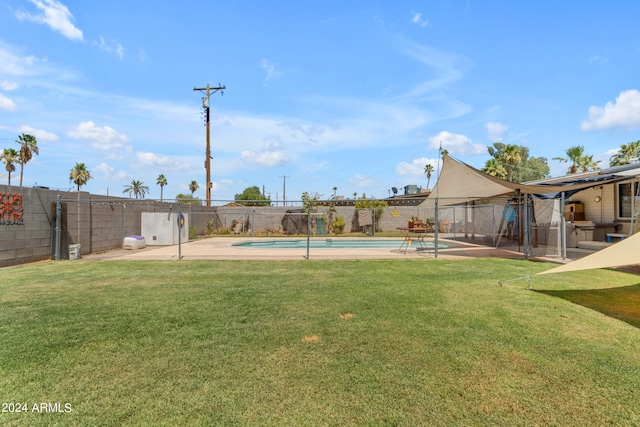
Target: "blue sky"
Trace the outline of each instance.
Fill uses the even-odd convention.
[[[205,134],[200,93],[192,88],[225,84],[226,91],[211,96],[212,199],[229,200],[249,186],[263,187],[273,200],[282,200],[285,175],[287,200],[299,199],[303,191],[329,198],[336,186],[338,195],[387,197],[391,188],[415,184],[426,188],[425,163],[437,164],[438,146],[473,166],[482,167],[489,157],[486,147],[496,141],[529,147],[531,156],[547,156],[553,175],[564,175],[568,165],[551,160],[575,144],[606,164],[619,145],[640,139],[640,41],[636,31],[640,5],[637,1],[592,2],[438,1],[189,1],[185,2],[44,0],[0,0],[0,148],[17,147],[15,141],[22,132],[36,135],[40,152],[24,169],[24,186],[38,185],[69,190],[69,172],[76,162],[84,162],[94,177],[82,190],[118,196],[132,180],[141,180],[150,188],[149,198],[160,198],[156,177],[163,173],[170,183],[164,190],[165,198],[188,192],[188,183],[195,179],[201,187],[195,195],[205,198]],[[6,183],[7,174],[1,167],[0,182]],[[11,178],[17,184],[19,169]]]

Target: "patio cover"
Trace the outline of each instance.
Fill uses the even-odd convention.
[[[445,154],[443,158],[443,165],[437,183],[427,199],[435,200],[437,197],[439,205],[453,205],[480,199],[515,195],[518,189],[523,194],[535,195],[541,198],[557,198],[563,191],[567,197],[571,194],[587,188],[624,180],[632,178],[632,176],[620,174],[592,175],[587,177],[569,178],[561,182],[529,184],[516,183],[501,179],[487,174]]]
[[[593,269],[617,267],[631,265],[640,264],[640,233],[637,233],[608,247],[585,257],[549,270],[537,274],[537,275]]]

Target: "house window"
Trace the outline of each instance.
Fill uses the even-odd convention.
[[[617,215],[618,219],[631,219],[633,211],[633,198],[635,187],[635,183],[619,183],[617,190],[618,199],[617,208]]]

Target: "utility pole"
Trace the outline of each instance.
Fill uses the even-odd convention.
[[[286,180],[287,176],[285,174],[284,176],[280,176],[283,177],[283,206],[286,206]]]
[[[200,91],[206,94],[202,97],[202,106],[205,111],[206,139],[206,157],[205,161],[206,177],[206,206],[211,206],[211,190],[212,186],[211,177],[211,163],[210,132],[210,95],[220,90],[222,95],[227,87],[220,85],[217,87],[211,87],[207,84],[206,88],[200,88],[194,87],[193,91]]]

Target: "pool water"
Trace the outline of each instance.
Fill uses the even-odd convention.
[[[403,239],[310,239],[308,247],[316,249],[329,249],[354,248],[358,249],[375,248],[391,248],[398,249],[403,243]],[[307,248],[307,239],[282,239],[280,240],[257,240],[235,243],[231,246],[257,248],[277,248],[284,249]],[[435,248],[434,242],[424,242],[424,246],[428,248]],[[449,245],[439,241],[438,248],[447,248]],[[416,241],[415,246],[419,246]]]

